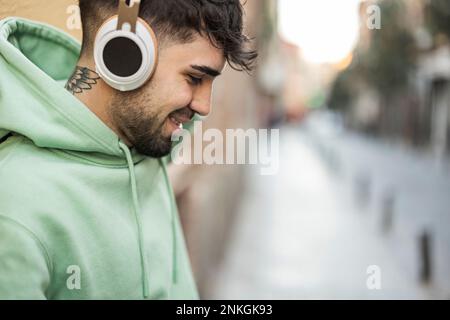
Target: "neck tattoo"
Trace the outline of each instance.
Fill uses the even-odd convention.
[[[97,84],[97,80],[100,79],[99,75],[94,71],[86,67],[76,66],[75,70],[69,79],[65,86],[66,89],[74,95],[74,94],[78,93],[82,93],[83,91],[92,89],[93,85]]]

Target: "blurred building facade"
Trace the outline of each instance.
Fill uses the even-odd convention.
[[[342,111],[349,127],[395,141],[427,149],[439,157],[443,157],[450,152],[450,115],[449,83],[450,75],[450,24],[450,5],[449,1],[433,0],[410,1],[398,0],[390,1],[361,1],[360,12],[360,39],[354,51],[352,64],[337,76],[329,97],[329,107]],[[380,7],[381,29],[371,29],[367,27],[368,9],[373,5]]]

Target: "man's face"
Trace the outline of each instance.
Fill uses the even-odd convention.
[[[152,78],[142,88],[129,92],[117,92],[113,98],[109,111],[112,119],[121,133],[138,152],[151,157],[161,157],[166,155],[170,152],[172,143],[171,138],[172,133],[181,128],[181,124],[191,120],[195,113],[206,115],[210,112],[212,87],[213,80],[223,70],[225,63],[223,51],[213,46],[209,40],[199,35],[192,42],[183,44],[177,43],[167,44],[160,50],[156,69]]]

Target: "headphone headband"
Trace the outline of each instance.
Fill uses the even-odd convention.
[[[142,19],[138,17],[140,4],[140,0],[130,0],[130,6],[126,5],[126,0],[119,0],[118,14],[105,21],[98,31],[96,37],[94,45],[94,58],[97,72],[102,79],[109,85],[114,88],[121,91],[128,91],[136,89],[148,81],[155,69],[157,61],[157,41],[154,33],[150,26]]]
[[[123,24],[128,23],[130,26],[130,31],[134,33],[135,33],[136,29],[136,25],[138,17],[140,5],[140,0],[130,0],[130,6],[126,5],[126,0],[119,0],[118,15],[118,19],[117,30],[121,30],[123,28]]]

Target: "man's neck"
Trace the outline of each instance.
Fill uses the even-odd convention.
[[[127,140],[115,126],[108,110],[111,104],[111,100],[114,90],[105,83],[100,77],[95,70],[94,64],[89,61],[91,60],[80,58],[72,75],[66,84],[65,88],[85,105],[102,121],[111,129],[128,145],[131,145]]]

